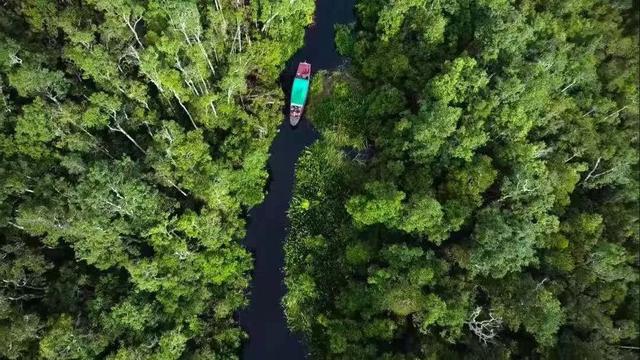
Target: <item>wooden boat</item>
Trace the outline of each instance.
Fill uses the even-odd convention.
[[[300,120],[302,115],[309,91],[311,71],[311,65],[306,62],[302,62],[298,66],[292,87],[291,95],[289,119],[291,125],[296,126]]]

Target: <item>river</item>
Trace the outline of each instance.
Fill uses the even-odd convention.
[[[267,195],[264,202],[250,211],[246,238],[243,243],[254,254],[254,270],[250,288],[250,305],[238,314],[238,319],[242,327],[249,335],[249,339],[244,345],[242,358],[246,360],[293,360],[306,358],[307,351],[305,345],[297,334],[293,334],[288,330],[281,300],[286,290],[283,280],[284,276],[283,272],[284,260],[283,245],[287,231],[288,222],[286,214],[291,199],[295,176],[295,165],[300,153],[317,139],[318,134],[304,117],[296,128],[292,128],[285,119],[270,149],[270,158],[268,164],[270,176]],[[353,6],[356,0],[316,0],[315,23],[306,30],[304,46],[289,60],[280,80],[288,102],[291,84],[298,63],[305,60],[311,63],[313,72],[323,69],[331,70],[336,68],[345,61],[337,54],[334,42],[334,24],[354,22]]]

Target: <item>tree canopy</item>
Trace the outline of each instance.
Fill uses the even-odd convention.
[[[245,210],[263,201],[268,149],[281,119],[282,94],[276,82],[285,62],[302,44],[305,26],[311,22],[314,5],[310,0],[237,1],[233,0],[75,0],[71,1],[7,0],[0,7],[0,334],[0,359],[237,359],[243,334],[232,314],[246,303],[245,293],[252,265],[249,253],[238,242],[244,236]]]
[[[357,23],[336,28],[336,47],[350,60],[345,70],[322,74],[314,78],[308,114],[323,136],[298,162],[294,200],[290,211],[291,231],[286,246],[287,295],[283,301],[291,328],[305,333],[316,359],[548,358],[636,358],[639,345],[639,282],[638,163],[639,99],[638,3],[626,1],[465,1],[363,0],[356,3]]]

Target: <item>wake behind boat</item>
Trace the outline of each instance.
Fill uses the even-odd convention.
[[[292,87],[291,95],[289,119],[291,125],[296,126],[301,118],[308,95],[311,72],[311,65],[306,62],[301,62],[298,66]]]

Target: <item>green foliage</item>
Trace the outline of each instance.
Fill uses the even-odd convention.
[[[531,278],[526,276],[518,278],[512,276],[505,279],[509,285],[500,287],[490,284],[486,287],[496,303],[491,305],[497,316],[504,320],[507,326],[515,332],[522,325],[536,340],[542,347],[555,346],[557,330],[565,323],[565,316],[560,302],[553,293],[546,289],[543,281],[537,284]],[[493,293],[496,291],[501,293]]]
[[[416,197],[408,206],[406,215],[400,226],[404,231],[416,233],[424,233],[428,234],[431,241],[438,242],[442,239],[443,234],[437,232],[440,230],[444,215],[440,203],[436,200],[428,196],[426,197]]]
[[[294,198],[309,200],[310,208],[290,210],[291,232],[286,245],[286,283],[295,305],[284,302],[290,326],[307,334],[313,356],[324,359],[504,358],[635,358],[638,346],[638,190],[638,63],[638,4],[630,2],[560,1],[465,1],[361,0],[356,5],[357,23],[336,28],[336,47],[350,59],[348,68],[315,77],[308,113],[322,134],[321,141],[299,160]],[[313,292],[306,295],[303,284],[313,284]]]
[[[405,195],[401,192],[396,190],[391,183],[373,182],[365,185],[366,194],[352,197],[346,204],[347,212],[352,215],[356,224],[363,225],[370,225],[380,223],[392,222],[396,220],[399,215],[401,207],[401,203]]]
[[[336,46],[338,53],[344,56],[347,56],[352,54],[354,50],[354,40],[352,34],[352,29],[347,25],[339,24],[335,26],[336,35],[335,40]]]
[[[502,212],[492,206],[481,211],[478,215],[477,223],[472,237],[476,245],[471,255],[470,261],[471,273],[476,274],[488,275],[495,278],[500,278],[511,272],[517,271],[528,265],[536,262],[535,249],[540,242],[540,237],[550,234],[555,231],[554,219],[544,219],[550,223],[544,228],[545,223],[535,222],[526,218],[518,218],[508,213]]]
[[[173,0],[129,1],[89,0],[60,2],[8,0],[0,8],[0,333],[0,359],[142,359],[237,358],[244,334],[232,317],[245,303],[251,265],[250,255],[238,242],[244,235],[244,213],[263,199],[269,146],[281,121],[278,77],[285,63],[302,44],[305,27],[312,21],[313,0],[260,2]]]

